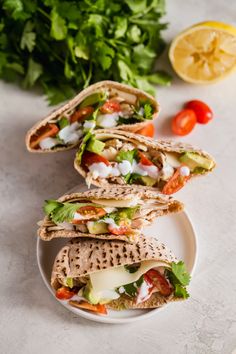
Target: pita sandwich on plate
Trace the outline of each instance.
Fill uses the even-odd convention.
[[[160,141],[149,138],[130,132],[114,129],[108,130],[98,130],[83,139],[80,144],[74,163],[74,167],[85,179],[88,186],[92,184],[98,186],[103,186],[112,184],[121,185],[135,185],[158,189],[162,194],[173,194],[185,185],[185,183],[193,177],[206,174],[214,169],[215,165],[214,159],[207,153],[199,149],[188,144],[174,141]]]
[[[71,149],[78,144],[79,139],[94,129],[103,128],[114,128],[134,131],[138,131],[151,122],[157,116],[159,109],[159,105],[153,97],[141,90],[122,84],[112,81],[102,81],[90,86],[81,92],[66,104],[50,113],[47,117],[36,123],[28,132],[26,136],[26,146],[29,151],[40,153],[62,151]]]
[[[183,204],[176,200],[168,196],[162,195],[155,191],[151,191],[147,189],[141,189],[136,186],[114,186],[116,187],[97,188],[81,193],[77,192],[65,195],[57,200],[47,200],[44,205],[45,217],[39,224],[38,234],[41,239],[48,241],[55,238],[91,237],[108,240],[113,239],[126,240],[131,242],[136,240],[139,236],[143,227],[151,224],[154,219],[160,216],[165,215],[183,210]]]
[[[157,308],[174,301],[186,299],[189,295],[186,288],[190,280],[190,276],[185,268],[184,262],[177,260],[171,251],[167,249],[165,245],[153,238],[141,236],[137,243],[132,244],[116,240],[106,241],[91,239],[82,240],[81,238],[73,239],[65,246],[60,251],[56,257],[53,267],[51,278],[51,285],[55,292],[56,297],[63,301],[68,301],[71,306],[87,310],[92,311],[98,314],[106,314],[108,309],[120,310],[127,309],[140,309]]]

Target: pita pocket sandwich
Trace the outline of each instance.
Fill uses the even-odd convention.
[[[95,129],[102,128],[114,128],[135,131],[139,131],[152,121],[157,116],[159,109],[158,104],[154,98],[143,91],[126,85],[111,81],[102,81],[90,86],[81,92],[66,104],[50,113],[47,117],[36,123],[28,132],[26,136],[26,143],[27,149],[31,152],[42,152],[40,153],[61,151],[71,149],[77,145],[80,138],[84,136],[89,132]]]
[[[109,241],[90,239],[83,240],[79,239],[74,239],[61,249],[56,258],[53,267],[51,278],[51,285],[55,292],[55,296],[62,301],[68,301],[71,306],[91,311],[100,314],[107,314],[108,309],[118,310],[129,309],[140,309],[157,308],[171,302],[185,299],[189,297],[186,287],[189,283],[190,277],[186,270],[183,262],[177,260],[170,250],[167,249],[165,245],[152,238],[141,236],[136,244],[132,244],[115,240]]]
[[[159,141],[130,132],[114,129],[108,130],[98,130],[85,139],[81,141],[74,163],[74,167],[85,179],[88,186],[92,184],[98,186],[103,186],[111,184],[122,185],[138,185],[157,189],[164,194],[173,194],[183,187],[187,181],[193,177],[206,174],[214,169],[215,165],[214,159],[207,153],[188,144],[174,141]]]
[[[176,200],[168,196],[161,195],[156,191],[151,191],[147,189],[141,189],[136,186],[109,186],[105,188],[97,188],[81,193],[80,192],[65,195],[57,200],[47,200],[44,206],[45,218],[39,224],[38,234],[41,239],[48,241],[54,238],[93,237],[106,240],[115,239],[130,241],[135,241],[139,236],[143,227],[152,223],[154,219],[160,216],[165,215],[183,210],[183,204]]]

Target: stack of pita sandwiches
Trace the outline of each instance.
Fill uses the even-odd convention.
[[[188,144],[177,143],[173,141],[159,141],[143,136],[143,130],[157,116],[159,106],[155,99],[144,92],[125,85],[109,81],[103,81],[87,88],[62,107],[53,112],[30,129],[25,139],[28,151],[38,153],[56,152],[76,148],[74,167],[85,180],[88,186],[93,185],[97,187],[83,192],[78,191],[64,195],[56,200],[46,200],[44,206],[45,218],[39,222],[38,236],[46,242],[56,238],[65,238],[65,244],[56,257],[52,270],[51,285],[60,301],[67,302],[72,306],[105,316],[110,309],[116,310],[142,308],[156,308],[173,301],[189,298],[187,288],[190,278],[183,261],[177,259],[169,249],[157,240],[157,234],[147,238],[143,233],[143,228],[151,224],[156,218],[183,210],[183,204],[170,196],[184,186],[187,181],[193,177],[207,174],[215,168],[215,161],[209,154]]]

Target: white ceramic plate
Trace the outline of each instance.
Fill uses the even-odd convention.
[[[157,238],[166,244],[174,253],[178,258],[184,261],[189,272],[193,274],[196,263],[197,255],[197,237],[191,221],[186,211],[180,213],[156,219],[152,225],[144,229],[144,234],[148,236],[152,236]],[[158,313],[163,307],[159,309],[132,310],[116,311],[109,310],[108,315],[104,316],[100,316],[83,310],[72,307],[65,302],[64,302],[57,300],[52,289],[50,285],[50,278],[52,266],[56,255],[66,242],[67,240],[57,239],[47,242],[37,239],[37,261],[41,275],[47,287],[56,300],[58,301],[69,310],[78,315],[90,320],[106,323],[128,323],[152,316]],[[174,305],[174,303],[164,307]]]

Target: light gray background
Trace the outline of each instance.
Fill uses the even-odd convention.
[[[109,354],[139,353],[182,354],[229,354],[236,348],[235,257],[236,242],[234,213],[235,195],[236,95],[235,97],[236,75],[214,86],[199,87],[186,84],[175,77],[171,88],[158,88],[157,94],[162,110],[156,124],[159,137],[169,137],[169,117],[177,111],[186,100],[195,98],[204,99],[215,111],[215,120],[206,126],[197,126],[193,133],[182,140],[190,142],[200,146],[213,154],[218,162],[218,166],[214,174],[190,183],[178,194],[178,198],[185,202],[199,234],[199,259],[196,271],[191,287],[191,298],[186,302],[170,306],[155,317],[148,320],[128,325],[105,325],[89,322],[75,316],[57,303],[49,293],[42,281],[37,268],[35,252],[36,238],[35,233],[37,220],[42,216],[41,206],[45,198],[56,197],[78,183],[78,176],[72,167],[74,152],[41,156],[27,153],[24,144],[24,134],[31,125],[50,110],[45,101],[38,94],[21,91],[16,86],[0,82],[0,135],[1,139],[0,166],[1,225],[0,270],[1,291],[0,302],[0,352],[4,354],[52,353]],[[235,24],[236,1],[226,2],[222,0],[199,1],[168,0],[166,20],[171,24],[164,37],[169,41],[181,30],[196,22],[208,19],[220,20]]]

